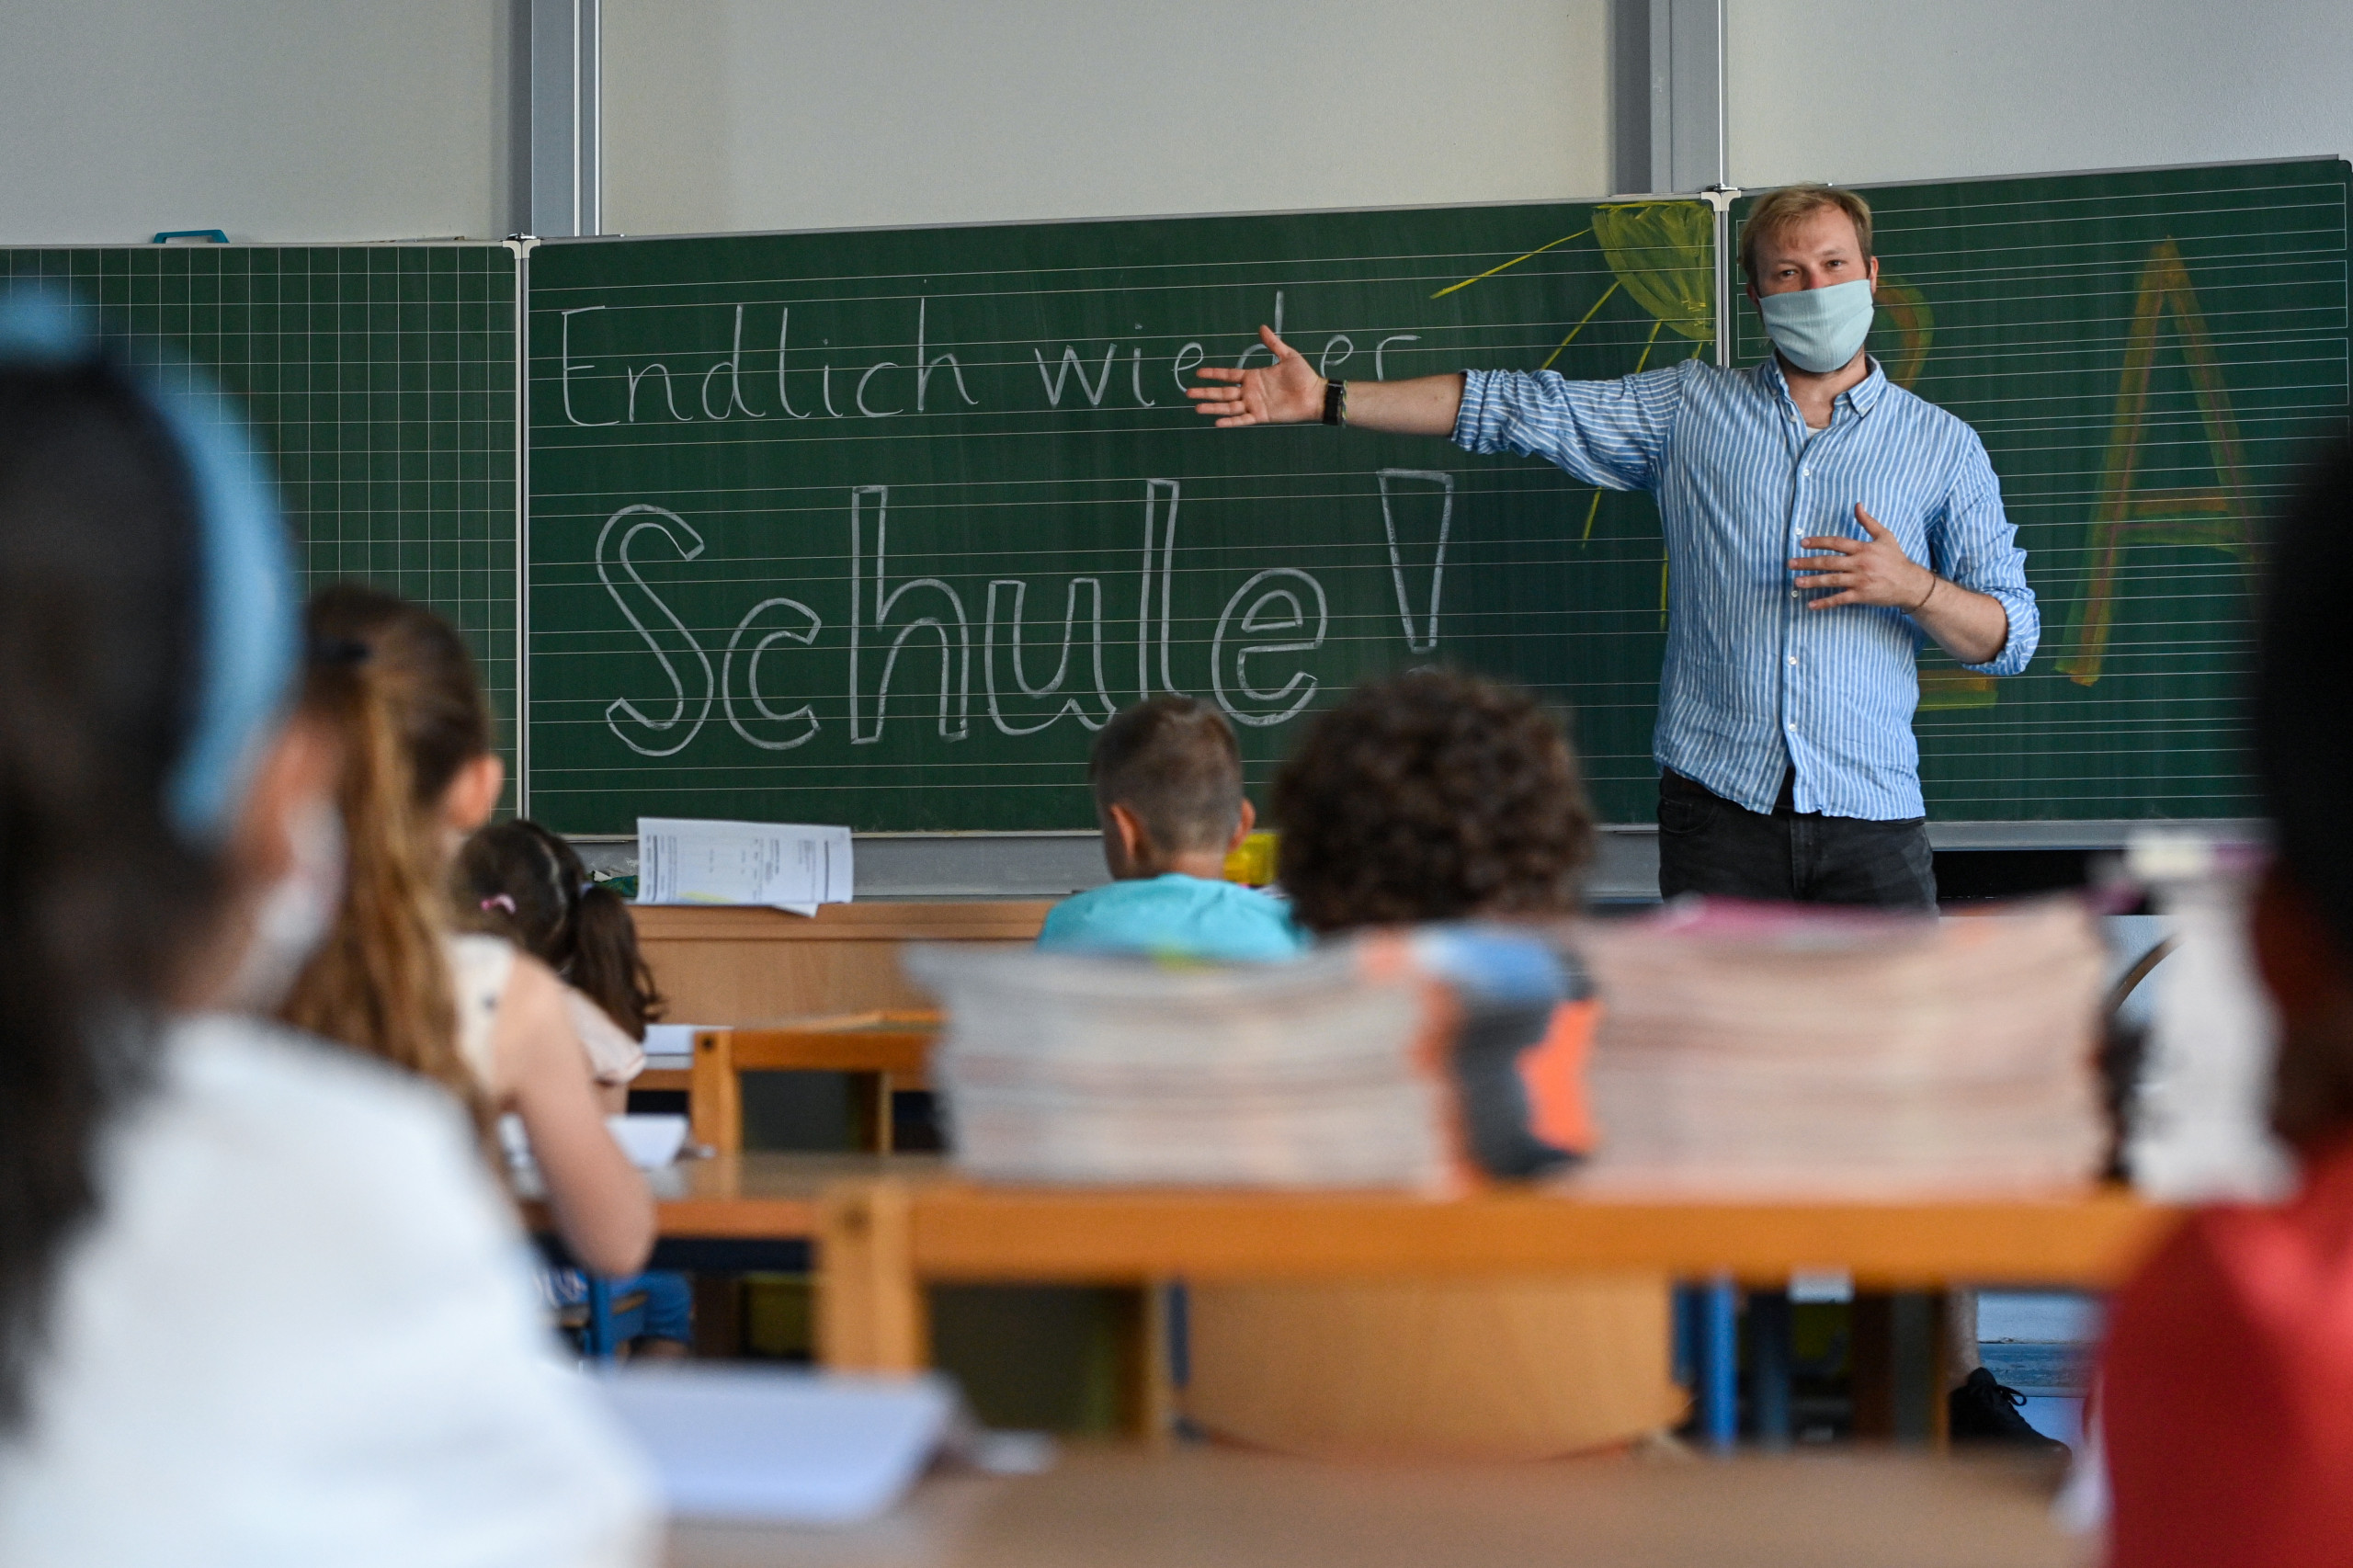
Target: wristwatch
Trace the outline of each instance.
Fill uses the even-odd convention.
[[[1347,412],[1347,383],[1336,381],[1327,381],[1322,413],[1322,423],[1327,426],[1340,426],[1345,424]]]

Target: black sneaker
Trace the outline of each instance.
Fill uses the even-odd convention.
[[[2027,1397],[2013,1389],[1999,1383],[1984,1366],[1972,1371],[1962,1386],[1948,1393],[1949,1432],[1954,1443],[2002,1444],[2064,1458],[2071,1454],[2068,1446],[2037,1432],[2018,1413]]]

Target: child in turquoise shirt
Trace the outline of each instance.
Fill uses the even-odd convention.
[[[1248,835],[1256,815],[1244,793],[1239,753],[1232,730],[1217,709],[1195,699],[1164,696],[1132,706],[1115,716],[1096,738],[1088,764],[1112,882],[1066,900],[1051,911],[1038,939],[1040,949],[1131,953],[1217,961],[1271,961],[1291,958],[1308,944],[1279,900],[1221,878],[1225,857]]]

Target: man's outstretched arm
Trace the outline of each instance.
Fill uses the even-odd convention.
[[[1206,384],[1186,390],[1200,415],[1214,417],[1219,427],[1313,422],[1322,418],[1327,383],[1300,354],[1263,325],[1260,337],[1275,358],[1272,366],[1242,369],[1203,366],[1195,372]],[[1447,437],[1453,433],[1463,397],[1464,375],[1459,372],[1393,381],[1348,381],[1347,424],[1375,432]]]

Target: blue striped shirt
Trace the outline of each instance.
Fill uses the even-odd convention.
[[[1962,421],[1890,383],[1875,359],[1868,378],[1836,399],[1830,426],[1811,437],[1774,359],[1747,369],[1722,369],[1692,360],[1613,381],[1574,381],[1551,372],[1470,372],[1453,439],[1468,450],[1540,455],[1596,486],[1654,492],[1661,511],[1669,566],[1668,628],[1654,746],[1658,763],[1755,812],[1771,811],[1787,767],[1794,765],[1797,810],[1886,822],[1924,816],[1912,717],[1917,702],[1916,652],[1925,636],[1900,608],[1859,606],[1810,612],[1787,564],[1804,536],[1866,537],[1853,516],[1857,502],[1893,532],[1906,552],[1960,585],[1996,597],[2008,615],[2006,644],[1977,672],[2009,676],[2024,669],[2038,644],[2040,620],[1991,464],[1977,436]]]

